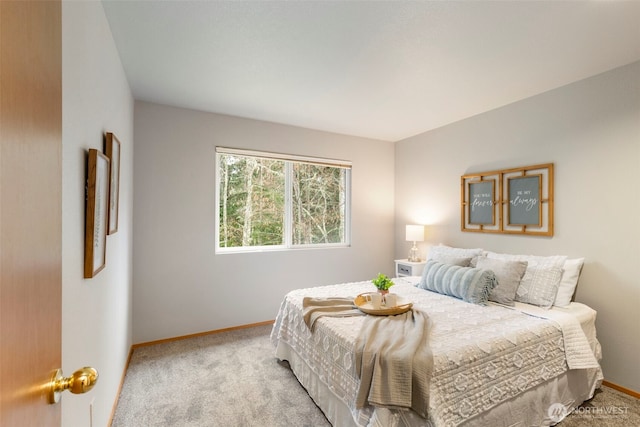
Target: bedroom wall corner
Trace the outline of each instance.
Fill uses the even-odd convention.
[[[498,252],[546,255],[558,254],[586,258],[575,300],[588,304],[598,312],[597,327],[603,350],[602,364],[606,380],[640,392],[640,372],[637,368],[637,356],[640,352],[640,341],[636,336],[639,322],[640,286],[636,267],[640,258],[640,222],[636,219],[640,206],[640,192],[636,190],[637,172],[640,168],[640,62],[636,62],[396,143],[395,158],[396,235],[395,248],[396,257],[404,257],[409,247],[403,238],[403,224],[417,221],[427,224],[427,241],[421,246],[424,254],[430,245],[442,243],[462,247],[481,247]],[[460,176],[470,173],[545,163],[555,163],[555,234],[552,238],[461,232],[460,227]],[[421,180],[414,179],[418,170]]]
[[[62,408],[62,425],[75,427],[104,426],[109,424],[112,409],[118,393],[132,341],[132,282],[133,146],[133,99],[101,2],[84,2],[62,1],[63,101],[62,251],[62,357],[64,374],[69,375],[80,367],[89,365],[97,369],[100,375],[98,383],[89,393],[75,396],[65,395]],[[103,151],[103,136],[105,132],[113,132],[121,142],[120,198],[118,232],[107,237],[106,252],[106,267],[92,279],[83,279],[86,165],[87,151],[90,147]]]

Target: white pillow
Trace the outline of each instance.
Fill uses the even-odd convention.
[[[482,255],[484,251],[479,248],[471,249],[450,247],[445,245],[440,244],[440,245],[431,247],[428,252],[427,261],[432,260],[442,262],[455,258],[471,258],[470,265],[474,267],[478,256]]]
[[[520,255],[504,254],[492,252],[487,252],[486,254],[487,258],[491,258],[512,261],[527,261],[528,265],[528,268],[536,267],[545,268],[562,268],[567,258],[566,256],[546,256],[524,255]]]
[[[567,259],[564,264],[562,276],[554,303],[555,306],[565,307],[569,305],[576,288],[583,264],[585,259],[583,258],[579,258],[575,259]]]

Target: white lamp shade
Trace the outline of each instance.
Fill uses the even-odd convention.
[[[424,241],[424,225],[406,225],[406,241],[412,241],[416,242],[420,241]]]

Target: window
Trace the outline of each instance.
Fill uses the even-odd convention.
[[[216,247],[221,252],[227,252],[306,247],[349,246],[350,166],[348,162],[216,147],[217,184],[216,193],[218,210],[216,221]]]

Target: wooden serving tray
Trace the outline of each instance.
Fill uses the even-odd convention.
[[[408,311],[412,308],[412,302],[405,302],[402,298],[398,296],[398,302],[399,304],[393,307],[384,307],[384,306],[379,309],[374,309],[370,301],[367,300],[367,296],[371,293],[364,293],[359,295],[354,299],[354,303],[358,308],[359,310],[365,313],[373,315],[384,316],[395,315],[404,313]]]

